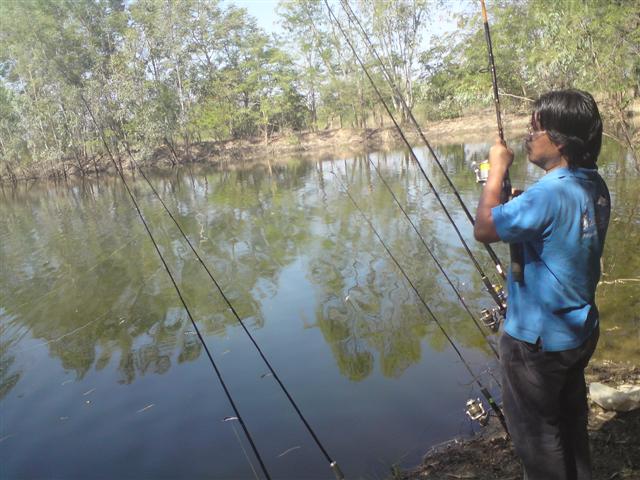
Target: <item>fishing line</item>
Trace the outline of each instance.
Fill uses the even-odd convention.
[[[136,199],[129,187],[120,168],[118,166],[105,139],[101,129],[99,128],[92,111],[82,93],[81,97],[90,116],[95,126],[100,133],[101,139],[116,170],[131,200],[158,255],[188,316],[199,339],[202,344],[212,366],[229,402],[248,440],[266,478],[270,480],[271,478],[252,438],[242,418],[212,355],[187,305],[172,273],[162,254],[156,241],[143,215]]]
[[[97,268],[118,252],[128,246],[136,240],[132,238],[128,240],[123,244],[104,257],[96,263],[91,267],[85,270],[77,277],[80,278],[91,272]],[[57,294],[61,289],[69,287],[68,283],[51,289],[46,293],[37,298],[37,302],[40,303],[46,298],[54,294]],[[34,305],[33,301],[26,301],[22,303],[15,306],[16,310],[28,304]],[[77,283],[77,279],[73,278],[70,282]]]
[[[369,36],[354,11],[346,0],[339,0],[343,9],[347,14],[348,18],[356,23],[360,30],[364,39],[368,49],[374,56],[381,67],[387,81],[400,101],[403,108],[419,136],[427,148],[443,175],[470,223],[475,226],[475,220],[469,210],[458,191],[423,132],[394,80],[387,68],[385,64],[380,57]],[[502,278],[506,278],[503,266],[494,250],[489,244],[483,243],[485,248],[495,265],[496,269]]]
[[[487,46],[492,83],[494,104],[495,105],[497,125],[499,137],[502,142],[506,147],[502,121],[496,70],[486,6],[484,0],[480,0],[486,42]],[[516,243],[510,243],[509,246],[512,279],[516,282],[522,282],[524,278],[523,264],[524,256],[523,248],[522,244]],[[512,195],[512,188],[508,168],[503,178],[502,193],[502,204],[510,199]]]
[[[230,301],[204,261],[191,242],[181,226],[145,173],[137,164],[134,158],[130,157],[132,162],[151,189],[153,193],[175,225],[193,253],[215,286],[230,310],[254,346],[258,353],[301,421],[329,464],[335,475],[338,480],[344,479],[344,476],[337,462],[331,457],[314,430],[311,426],[295,401],[249,330],[233,305]],[[124,179],[119,170],[120,176]]]
[[[331,17],[335,22],[364,72],[389,116],[392,120],[398,132],[409,151],[411,157],[418,167],[433,192],[435,197],[455,231],[472,263],[480,275],[485,288],[489,294],[496,303],[501,312],[506,311],[506,306],[504,300],[489,279],[466,242],[453,218],[421,164],[383,97],[358,54],[338,19],[329,5],[327,0],[323,0],[328,9]]]
[[[422,235],[420,233],[406,211],[402,206],[382,175],[378,167],[374,164],[369,155],[366,155],[378,175],[388,188],[390,193],[396,200],[400,209],[402,210],[405,216],[416,232],[433,260],[434,260],[447,280],[458,296],[460,301],[467,311],[478,328],[478,329],[497,358],[499,358],[498,352],[496,351],[494,346],[489,340],[468,307],[464,299],[446,273],[440,263]],[[501,386],[500,382],[488,368],[486,371],[495,381],[498,386]],[[475,381],[477,377],[480,377],[485,372],[483,372],[472,378],[471,383]],[[331,173],[335,175],[332,163],[332,168]],[[343,187],[348,191],[348,186]]]
[[[355,207],[367,223],[374,234],[402,274],[431,318],[436,324],[463,364],[480,389],[481,392],[499,419],[501,424],[506,432],[508,432],[504,417],[500,408],[488,390],[481,382],[463,356],[461,352],[453,340],[446,331],[417,288],[382,238],[371,221],[363,211],[347,187],[336,172],[332,169],[332,173],[344,191]]]
[[[255,479],[259,480],[259,477],[254,467],[253,463],[249,457],[247,452],[242,443],[240,437],[234,424],[232,422],[231,425],[236,439],[241,449],[248,464],[251,469]]]
[[[194,254],[202,266],[224,300],[228,307],[254,346],[263,361],[271,373],[300,419],[328,462],[330,467],[338,479],[343,479],[344,477],[336,461],[330,456],[313,429],[305,417],[267,358],[253,336],[247,328],[243,321],[204,261],[197,251],[180,225],[163,200],[142,169],[135,165],[161,204],[164,209],[176,226]]]
[[[496,357],[499,358],[499,355],[493,344],[492,344],[464,299],[455,285],[444,269],[442,265],[435,255],[433,251],[428,245],[426,241],[409,215],[398,199],[388,183],[383,176],[378,167],[373,161],[368,153],[367,155],[367,159],[374,168],[377,174],[384,184],[400,209],[418,236],[421,242],[454,292],[473,322],[484,338]]]

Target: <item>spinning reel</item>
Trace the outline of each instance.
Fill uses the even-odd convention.
[[[480,399],[479,398],[475,399],[469,399],[466,404],[465,414],[473,421],[477,421],[482,426],[487,426],[489,419],[489,413],[485,409]]]

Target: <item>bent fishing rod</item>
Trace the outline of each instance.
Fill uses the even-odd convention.
[[[416,164],[434,194],[434,196],[454,229],[466,253],[479,274],[487,292],[496,303],[500,315],[504,315],[506,311],[506,304],[504,294],[496,289],[469,247],[434,185],[426,173],[402,130],[367,69],[349,38],[342,25],[335,15],[327,0],[323,0],[326,6],[330,15],[338,27],[381,102],[392,121],[409,152],[410,156]]]
[[[105,139],[102,131],[99,127],[92,111],[83,95],[81,94],[82,101],[96,128],[100,133],[101,139],[111,161],[119,176],[152,243],[167,273],[183,307],[201,343],[214,370],[218,380],[221,385],[238,421],[240,424],[265,477],[270,480],[271,477],[260,455],[253,439],[235,403],[220,371],[193,317],[179,288],[172,272],[163,256],[137,201],[126,180],[122,171],[118,166]]]
[[[502,143],[506,146],[502,121],[497,78],[497,74],[494,57],[486,7],[484,0],[480,0],[484,27],[485,39],[487,46],[492,83],[493,98],[495,107],[498,132],[499,137]],[[523,250],[521,244],[514,244],[510,243],[509,247],[512,279],[517,282],[522,282],[524,278],[523,265]],[[502,188],[502,204],[510,199],[512,195],[512,188],[508,169],[504,177]]]
[[[508,430],[504,416],[501,409],[487,388],[482,383],[479,378],[473,371],[470,366],[453,340],[446,331],[415,285],[380,235],[371,221],[363,211],[345,184],[340,178],[338,174],[332,169],[332,173],[350,200],[369,226],[372,231],[414,292],[416,296],[427,312],[451,346],[474,381],[478,386],[482,394],[499,420],[504,430],[508,435]]]
[[[456,295],[458,299],[485,340],[496,357],[499,358],[499,355],[495,347],[489,340],[488,336],[481,327],[479,322],[467,304],[460,292],[446,272],[443,266],[427,243],[423,236],[407,212],[382,174],[378,166],[374,163],[369,154],[367,154],[367,158],[370,163],[398,206],[405,217],[408,221],[424,247]],[[485,326],[492,328],[489,324]],[[497,322],[493,325],[497,326]]]
[[[344,476],[336,460],[331,457],[286,387],[249,330],[235,308],[210,270],[179,223],[145,173],[131,156],[134,166],[140,173],[165,211],[171,219],[195,256],[220,294],[229,309],[248,337],[261,358],[267,367],[270,373],[277,383],[301,421],[329,464],[337,480],[343,480]]]
[[[395,81],[377,51],[367,32],[350,5],[347,0],[340,0],[340,3],[348,18],[357,25],[368,49],[375,58],[380,66],[388,84],[390,85],[395,95],[399,100],[403,109],[420,138],[425,145],[443,175],[471,225],[475,225],[475,220],[454,184],[422,130],[414,116],[411,109],[407,104]],[[494,264],[497,271],[502,278],[506,278],[505,271],[503,266],[495,251],[489,244],[483,243],[486,250]]]

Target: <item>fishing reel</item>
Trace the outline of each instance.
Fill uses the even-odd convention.
[[[469,399],[466,404],[465,414],[473,421],[477,421],[482,426],[486,426],[489,421],[489,413],[485,409],[480,399],[479,398],[475,399]]]
[[[497,284],[493,284],[492,287],[496,295],[494,297],[497,301],[499,305],[498,308],[499,313],[504,317],[506,315],[507,305],[507,293],[501,285]]]
[[[503,315],[501,309],[497,308],[490,309],[485,309],[481,310],[480,315],[480,319],[483,325],[493,332],[495,333],[498,332],[501,323],[503,319]]]
[[[471,166],[475,175],[477,183],[482,184],[486,183],[489,174],[489,170],[490,166],[488,160],[485,160],[481,162],[472,162]]]
[[[507,300],[507,294],[504,289],[501,285],[493,285],[493,287],[503,307],[503,310],[506,310]]]

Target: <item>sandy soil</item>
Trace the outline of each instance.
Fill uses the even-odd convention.
[[[270,169],[272,164],[287,163],[293,159],[343,159],[370,151],[387,151],[405,147],[404,143],[393,124],[379,128],[355,129],[348,128],[278,134],[271,137],[267,143],[261,138],[221,141],[217,142],[207,141],[193,143],[187,148],[183,145],[175,145],[175,154],[165,145],[158,148],[154,155],[144,161],[137,160],[137,166],[162,168],[175,165],[175,157],[180,165],[196,163],[216,166],[227,169],[242,169],[264,164]],[[497,135],[495,112],[492,108],[480,112],[453,119],[421,123],[422,132],[431,145],[479,142],[492,142]],[[511,139],[519,141],[525,134],[529,116],[503,112],[503,122],[507,143]],[[56,175],[79,174],[73,162],[59,163],[59,171],[47,172],[28,172],[27,178],[37,178],[46,174]],[[423,145],[421,138],[411,124],[403,125],[403,131],[410,145]],[[101,171],[109,171],[112,165],[107,157],[101,157],[92,166]],[[634,142],[640,142],[640,129],[636,128]],[[134,167],[123,157],[123,165],[129,168]],[[634,123],[640,123],[640,116],[636,113]],[[90,168],[85,174],[91,174],[95,168]],[[640,100],[636,108],[640,111]],[[0,183],[6,180],[0,177]]]
[[[474,438],[465,440],[455,439],[448,443],[431,450],[425,455],[421,465],[411,470],[400,473],[396,477],[405,480],[432,479],[517,480],[522,479],[522,471],[511,445],[500,428],[497,420],[493,420],[482,434]],[[607,411],[590,401],[590,413],[589,428],[593,465],[594,480],[605,480],[640,479],[640,409],[625,413],[619,413]],[[640,369],[637,365],[607,362],[599,362],[589,366],[586,373],[587,382],[598,382],[613,386],[625,383],[640,384]]]
[[[380,128],[354,129],[347,128],[337,129],[327,129],[314,132],[292,132],[272,136],[267,143],[261,138],[215,142],[202,142],[192,145],[187,152],[183,149],[177,153],[182,163],[194,162],[217,165],[227,168],[243,168],[256,164],[266,164],[270,167],[272,163],[288,162],[292,157],[317,159],[332,158],[342,159],[372,150],[380,151],[403,148],[404,144],[395,127],[390,124]],[[492,142],[497,135],[495,112],[492,108],[480,112],[453,119],[434,122],[426,122],[421,124],[423,134],[432,145],[477,142]],[[521,138],[525,135],[529,119],[528,115],[503,112],[502,119],[507,142]],[[411,124],[403,125],[403,131],[411,145],[423,145],[422,141]],[[165,147],[159,149],[150,163],[157,165],[171,163],[169,150]],[[634,142],[640,142],[640,115],[636,112],[631,123],[636,124]],[[640,110],[640,99],[631,111]]]
[[[235,140],[219,142],[203,142],[192,145],[189,152],[182,151],[180,156],[195,162],[218,164],[228,166],[239,163],[245,166],[252,163],[276,162],[285,161],[292,156],[302,157],[309,156],[314,158],[351,156],[369,150],[388,150],[403,146],[403,141],[394,126],[386,126],[381,128],[355,129],[330,129],[313,132],[293,133],[273,136],[266,145],[263,139]],[[421,125],[423,133],[429,142],[434,145],[460,142],[491,141],[496,136],[495,115],[493,111],[487,111],[479,114]],[[525,135],[528,116],[506,115],[503,120],[506,137],[520,137]],[[422,144],[420,137],[411,125],[405,125],[403,129],[408,140],[413,145]],[[169,153],[167,149],[160,149],[154,159],[154,163],[164,163],[169,161]]]

